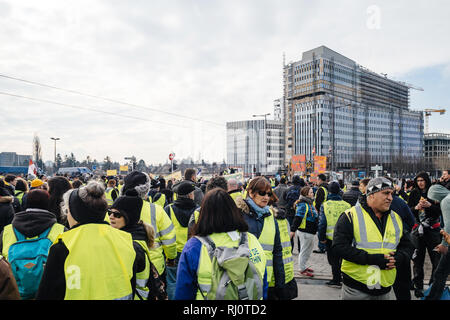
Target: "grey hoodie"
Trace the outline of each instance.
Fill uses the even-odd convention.
[[[432,200],[439,201],[440,203],[444,225],[445,232],[450,233],[450,191],[443,186],[438,184],[432,185],[429,189],[427,194],[428,198]],[[442,245],[450,246],[443,237]]]

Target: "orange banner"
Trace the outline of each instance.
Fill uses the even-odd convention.
[[[291,167],[294,172],[306,172],[306,155],[302,154],[298,155],[293,155],[291,161]]]
[[[314,171],[316,174],[325,173],[326,171],[327,156],[314,156]]]

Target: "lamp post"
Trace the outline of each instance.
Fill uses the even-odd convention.
[[[52,137],[49,139],[54,140],[54,155],[55,169],[56,167],[56,141],[61,139],[59,138]]]
[[[267,116],[271,114],[270,113],[266,113],[266,114],[257,115],[253,115],[253,117],[264,117],[264,130],[268,129],[267,128]],[[258,171],[260,172],[259,155],[259,133],[258,131],[257,140],[257,166],[259,170]]]

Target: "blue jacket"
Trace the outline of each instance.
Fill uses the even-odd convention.
[[[305,200],[301,200],[301,202],[297,203],[296,209],[296,213],[291,227],[291,231],[297,231],[302,223],[306,213],[305,229],[299,230],[307,233],[316,234],[317,230],[318,215],[313,205],[305,202]]]
[[[320,208],[319,220],[318,231],[318,235],[319,241],[323,241],[326,240],[326,236],[327,222],[326,216],[324,212],[323,203]],[[327,199],[327,200],[338,201],[342,200],[341,196],[337,194],[333,194],[329,193]]]
[[[202,243],[196,238],[194,237],[188,240],[181,254],[180,259],[178,264],[176,284],[175,295],[175,300],[195,300],[198,288],[197,283],[197,273]],[[268,283],[267,280],[267,272],[265,272],[263,286],[263,294],[264,300],[267,300]]]

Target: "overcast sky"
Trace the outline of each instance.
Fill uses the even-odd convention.
[[[186,0],[174,1],[125,1],[113,0],[43,1],[0,0],[0,118],[3,126],[0,132],[0,151],[14,151],[20,154],[30,154],[34,133],[41,139],[44,160],[53,160],[53,142],[49,137],[59,137],[56,150],[63,155],[73,152],[79,161],[89,156],[100,161],[108,154],[114,161],[124,163],[123,158],[132,155],[154,164],[167,162],[169,152],[175,152],[177,160],[189,156],[210,161],[221,161],[226,158],[225,122],[250,119],[252,115],[273,112],[273,100],[282,96],[282,68],[284,51],[287,62],[301,59],[302,52],[324,45],[378,73],[387,73],[388,77],[422,87],[424,91],[411,90],[411,109],[447,107],[447,115],[434,114],[430,119],[431,131],[450,132],[450,82],[449,1],[349,1],[243,1]],[[99,99],[10,79],[3,76],[12,77],[104,98]],[[30,100],[23,97],[48,101]],[[3,93],[21,96],[8,96]]]

